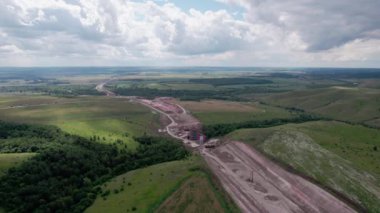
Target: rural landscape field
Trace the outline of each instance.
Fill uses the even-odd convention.
[[[380,0],[190,0],[0,0],[0,213],[254,213],[380,213]]]
[[[282,208],[287,211],[319,212],[335,210],[339,212],[380,212],[380,132],[378,122],[380,115],[380,70],[323,69],[318,71],[307,69],[261,71],[253,68],[241,71],[233,69],[226,75],[224,69],[207,71],[199,68],[187,68],[188,72],[148,68],[144,71],[137,72],[131,68],[104,68],[100,70],[73,68],[58,70],[51,68],[27,68],[21,69],[3,68],[0,72],[2,80],[0,102],[1,131],[0,150],[0,191],[2,211],[28,212],[32,211],[97,212],[236,212],[262,211],[277,212]],[[286,184],[299,191],[297,193],[289,191]]]

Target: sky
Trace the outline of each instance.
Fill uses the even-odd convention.
[[[147,1],[113,0],[0,0],[0,66],[231,66],[308,67],[380,67],[380,0],[221,0],[153,0]]]

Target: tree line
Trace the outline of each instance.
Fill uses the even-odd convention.
[[[49,95],[62,96],[69,96],[90,95],[98,96],[103,95],[103,94],[94,89],[95,85],[89,85],[91,86],[86,85],[82,86],[82,85],[38,85],[34,86],[6,86],[0,87],[0,92],[5,93],[41,93]]]
[[[271,84],[274,82],[273,81],[266,79],[253,78],[247,77],[243,78],[239,77],[241,78],[206,78],[194,79],[190,79],[189,82],[194,83],[206,84],[210,84],[214,86],[219,86],[236,85],[240,85],[259,84]]]
[[[136,96],[148,98],[152,99],[156,97],[172,97],[182,99],[180,100],[198,101],[206,99],[226,100],[235,101],[242,101],[247,100],[241,96],[244,94],[259,93],[280,92],[284,90],[277,90],[272,88],[266,87],[252,87],[248,86],[243,88],[231,88],[220,90],[185,90],[163,89],[156,89],[140,87],[133,87],[127,88],[112,86],[108,87],[111,91],[118,95],[127,96]]]
[[[0,152],[18,152],[33,151],[39,154],[16,167],[9,169],[5,175],[0,178],[0,206],[11,212],[82,212],[91,205],[101,190],[99,184],[103,183],[112,177],[128,171],[158,163],[185,158],[189,154],[183,146],[175,141],[164,138],[146,136],[134,139],[140,144],[134,152],[116,146],[116,144],[105,144],[97,143],[81,137],[65,133],[56,127],[36,125],[13,124],[0,121]]]
[[[203,127],[203,131],[205,135],[209,138],[227,135],[229,133],[239,129],[248,128],[263,128],[281,125],[289,123],[301,123],[309,121],[325,120],[327,119],[316,115],[306,114],[300,114],[296,117],[288,118],[277,118],[268,120],[256,121],[248,121],[235,123],[217,124],[207,125]]]

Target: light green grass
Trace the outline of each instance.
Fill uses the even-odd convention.
[[[100,120],[76,121],[61,122],[54,125],[71,134],[79,135],[83,137],[89,138],[95,136],[99,137],[99,141],[106,143],[110,143],[120,140],[127,144],[128,148],[135,149],[137,145],[132,137],[141,135],[144,133],[140,127],[132,124],[125,120],[115,119],[104,119]]]
[[[5,173],[8,169],[16,166],[25,160],[26,160],[29,158],[34,156],[36,154],[34,153],[0,153],[0,176],[4,175]]]
[[[133,207],[137,208],[136,212],[146,212],[156,207],[177,188],[184,180],[198,172],[196,171],[190,171],[191,168],[196,167],[201,163],[199,157],[193,157],[186,160],[176,161],[159,164],[142,169],[132,171],[114,178],[102,186],[102,192],[110,190],[110,195],[105,198],[98,196],[93,205],[86,210],[86,212],[125,212],[129,210],[131,212]],[[120,192],[115,193],[115,189]]]
[[[47,96],[33,95],[29,96],[19,95],[0,95],[0,108],[8,107],[12,106],[16,106],[28,104],[35,104],[48,103],[52,103],[56,101],[60,100],[64,101],[65,99]],[[68,100],[70,100],[71,99],[66,99]]]
[[[214,213],[224,212],[223,207],[219,201],[216,193],[214,192],[212,187],[205,175],[200,175],[198,176],[193,176],[184,182],[179,189],[174,192],[158,209],[156,212],[162,213],[169,212],[204,212],[206,208],[208,213],[216,212]]]
[[[111,143],[118,139],[124,141],[130,149],[136,148],[137,143],[132,138],[136,136],[140,136],[145,133],[150,134],[156,134],[159,127],[159,115],[152,113],[151,110],[136,103],[132,103],[125,99],[119,99],[103,97],[92,97],[66,98],[54,99],[54,104],[52,104],[50,98],[40,97],[31,98],[19,97],[19,99],[9,101],[8,105],[22,102],[24,106],[33,105],[28,107],[20,108],[0,109],[0,120],[22,123],[37,123],[57,126],[69,133],[76,134],[88,138],[96,135],[104,142]],[[53,105],[40,106],[35,106],[36,103],[41,104],[48,103]],[[0,97],[0,100],[7,100],[6,98]]]
[[[271,104],[290,107],[295,107],[336,119],[357,122],[363,122],[372,120],[380,117],[380,90],[376,89],[339,87],[329,87],[331,88],[303,90],[279,94],[261,98],[262,100]]]
[[[263,105],[256,103],[240,103],[236,102],[236,106],[232,107],[227,106],[232,102],[218,101],[218,106],[212,106],[212,105],[208,108],[198,108],[194,110],[190,110],[192,114],[202,122],[202,124],[207,125],[225,123],[235,123],[248,121],[259,120],[269,120],[275,118],[289,118],[293,116],[289,111],[280,108]],[[223,104],[227,108],[223,110]],[[247,109],[247,106],[252,107]]]
[[[380,146],[380,131],[360,126],[355,126],[337,122],[309,122],[301,124],[291,124],[275,127],[260,129],[246,129],[236,131],[227,136],[232,139],[245,141],[258,149],[284,163],[290,165],[297,170],[317,180],[324,185],[329,187],[344,194],[348,197],[360,203],[372,212],[379,212],[380,208],[380,170],[378,162],[380,162],[380,150],[374,151],[373,146]]]
[[[231,123],[235,123],[249,121],[258,120],[256,121],[265,120],[269,120],[275,118],[290,118],[292,115],[288,112],[284,110],[269,110],[271,111],[261,112],[250,112],[252,113],[246,112],[212,112],[198,113],[194,113],[194,116],[198,118],[202,123],[206,125],[210,124]]]

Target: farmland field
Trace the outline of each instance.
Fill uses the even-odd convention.
[[[380,131],[360,126],[355,126],[337,122],[309,122],[302,124],[290,124],[276,127],[261,129],[247,129],[235,131],[227,137],[232,139],[244,141],[259,149],[263,152],[285,164],[290,165],[298,171],[311,177],[324,185],[344,194],[351,199],[361,204],[373,212],[377,212],[376,209],[380,209],[379,203],[380,199],[379,191],[380,187],[379,176],[380,178],[380,168],[378,163],[380,160],[380,152],[376,150],[380,143]]]

